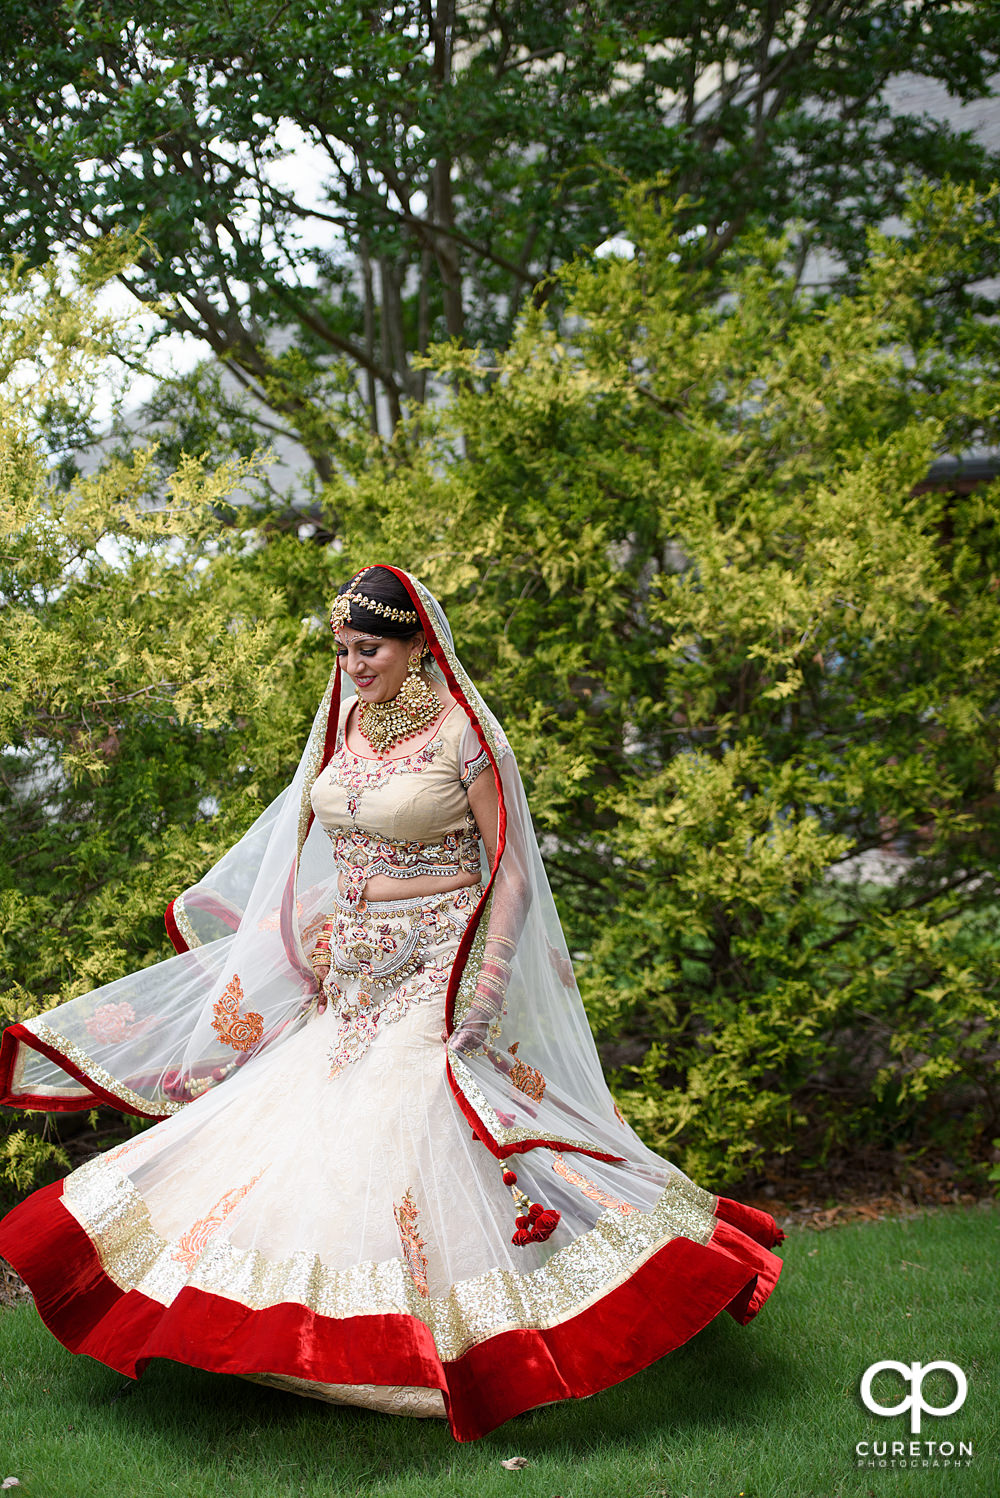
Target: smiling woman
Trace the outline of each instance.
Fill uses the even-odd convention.
[[[781,1263],[769,1250],[782,1236],[770,1216],[707,1193],[643,1145],[619,1113],[603,1081],[508,741],[457,657],[444,613],[418,581],[393,567],[371,567],[342,586],[331,613],[339,657],[293,782],[247,834],[167,915],[178,956],[6,1032],[0,1062],[2,1101],[42,1109],[88,1108],[99,1099],[164,1121],[26,1201],[0,1225],[0,1249],[32,1284],[40,1313],[64,1344],[136,1377],[154,1356],[236,1374],[334,1402],[448,1420],[457,1439],[473,1439],[527,1408],[607,1388],[685,1341],[722,1310],[749,1322],[774,1287]]]

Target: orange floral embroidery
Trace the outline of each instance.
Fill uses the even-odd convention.
[[[205,1250],[211,1237],[221,1225],[225,1219],[262,1176],[263,1170],[245,1184],[232,1189],[221,1197],[210,1210],[208,1214],[197,1221],[183,1234],[171,1256],[190,1270]]]
[[[606,1193],[592,1181],[567,1163],[561,1155],[555,1154],[552,1161],[552,1169],[570,1184],[578,1188],[584,1196],[607,1208],[616,1210],[625,1215],[632,1214],[640,1210],[631,1204],[615,1198]]]
[[[217,1031],[221,1041],[239,1051],[250,1051],[257,1043],[263,1034],[263,1016],[251,1011],[241,1015],[238,1008],[245,997],[238,975],[234,975],[221,998],[213,1006],[213,1028]]]
[[[627,1126],[627,1122],[617,1103],[613,1103],[614,1111],[618,1120],[623,1126]]]
[[[258,931],[278,931],[280,927],[281,907],[277,906],[272,908],[269,914],[261,919],[258,923]],[[296,915],[300,921],[303,911],[303,905],[300,898],[296,902]],[[322,924],[322,916],[318,923]]]
[[[425,1243],[418,1230],[418,1210],[411,1191],[408,1187],[400,1203],[394,1205],[394,1213],[400,1237],[404,1258],[415,1286],[421,1296],[428,1297],[427,1258],[423,1251]]]
[[[123,1143],[108,1151],[104,1158],[109,1161],[119,1161],[132,1152],[144,1141],[142,1133],[136,1137]]]
[[[516,1058],[510,1070],[510,1079],[513,1086],[535,1101],[541,1101],[544,1096],[546,1084],[542,1073],[517,1057],[519,1042],[515,1042],[509,1048],[509,1054]]]
[[[308,924],[301,928],[301,940],[304,948],[309,949],[322,928],[332,916],[321,913],[312,918]],[[301,907],[301,900],[297,903]]]

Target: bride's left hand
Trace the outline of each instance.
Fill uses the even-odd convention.
[[[447,1031],[441,1031],[441,1039],[453,1049],[466,1054],[476,1054],[485,1049],[488,1037],[488,1021],[467,1018],[465,1022],[449,1035]]]

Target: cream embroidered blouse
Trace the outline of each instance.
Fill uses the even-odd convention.
[[[462,708],[455,704],[446,714],[434,738],[411,754],[383,760],[357,754],[347,746],[345,728],[350,702],[342,708],[334,753],[312,788],[311,799],[316,816],[331,839],[336,863],[346,881],[348,902],[357,903],[368,879],[377,874],[407,878],[427,874],[443,877],[480,870],[479,836],[466,791],[489,762],[483,750],[467,763],[460,752],[468,723]]]

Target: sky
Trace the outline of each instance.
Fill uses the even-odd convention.
[[[948,120],[952,124],[968,130],[987,148],[1000,152],[1000,100],[993,98],[962,104],[949,96],[943,85],[907,73],[890,81],[885,93],[891,109]],[[304,207],[323,205],[322,185],[328,174],[329,161],[323,149],[310,143],[292,122],[284,122],[278,138],[286,154],[268,166],[268,175],[277,188],[294,196]],[[172,334],[155,341],[147,355],[150,374],[135,377],[128,391],[127,405],[135,409],[151,396],[160,378],[188,371],[207,354],[202,343],[191,335]],[[304,220],[301,233],[302,244],[329,247],[334,228],[320,221]],[[126,314],[136,314],[137,303],[124,287],[115,285],[104,292],[104,305]],[[629,253],[628,243],[613,234],[598,250],[598,254]],[[151,334],[160,324],[159,319],[139,313],[139,325]],[[111,384],[100,409],[111,417]]]

